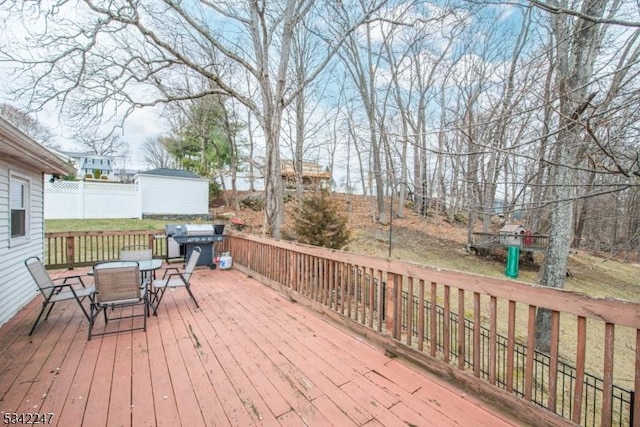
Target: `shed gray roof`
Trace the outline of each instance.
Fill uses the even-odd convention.
[[[198,175],[193,172],[185,170],[174,169],[164,168],[157,168],[149,171],[139,172],[140,175],[149,175],[171,177],[187,178],[196,179],[204,179]]]

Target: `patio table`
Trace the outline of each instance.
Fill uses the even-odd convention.
[[[150,259],[146,260],[140,260],[136,261],[138,264],[141,276],[141,283],[144,287],[144,291],[151,294],[151,280],[146,280],[154,276],[149,277],[150,274],[154,274],[154,272],[162,267],[163,263],[163,259]],[[113,267],[130,266],[132,261],[126,261],[115,260],[111,261],[106,261]],[[151,309],[153,310],[155,316],[157,307],[156,307],[151,303],[152,299],[149,295],[148,303]],[[94,274],[93,269],[91,269],[86,273],[91,276]]]
[[[143,276],[149,273],[159,269],[162,267],[163,261],[162,259],[151,259],[149,260],[141,260],[135,261],[138,263],[140,272]],[[130,265],[131,261],[124,261],[114,260],[108,262],[114,267],[118,267],[120,263],[122,266],[126,265]],[[93,275],[93,269],[91,269],[86,273],[89,275]]]

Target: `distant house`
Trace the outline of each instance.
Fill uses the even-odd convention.
[[[72,161],[76,167],[77,178],[94,177],[98,174],[98,178],[103,176],[109,179],[114,179],[113,169],[114,163],[113,157],[109,156],[105,156],[87,153],[62,151],[59,153],[72,160]]]
[[[308,162],[302,162],[302,185],[305,190],[314,190],[322,188],[329,188],[331,177],[331,172],[323,169],[319,164]],[[287,160],[281,160],[281,178],[286,188],[294,188],[296,180],[296,173],[293,161]]]
[[[37,256],[43,259],[44,249],[44,224],[43,211],[44,199],[43,192],[44,174],[59,175],[67,175],[74,172],[74,168],[62,158],[29,137],[7,121],[0,117],[0,276],[2,280],[0,287],[0,326],[4,323],[33,298],[38,292],[37,288],[22,262],[30,256]]]
[[[134,177],[140,171],[136,169],[113,169],[113,178],[117,181],[124,183],[133,183]]]
[[[141,199],[142,218],[165,217],[178,216],[182,218],[186,217],[197,218],[209,218],[209,181],[190,171],[164,168],[160,168],[135,174],[134,181],[138,186]]]

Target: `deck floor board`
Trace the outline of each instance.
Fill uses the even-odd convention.
[[[0,329],[0,343],[5,345],[0,351],[0,412],[45,412],[53,414],[52,424],[60,426],[247,426],[251,425],[294,426],[337,426],[470,425],[476,422],[494,427],[522,424],[466,396],[452,385],[385,355],[383,350],[331,323],[288,298],[235,270],[222,271],[199,268],[194,275],[192,288],[200,305],[199,310],[183,288],[167,292],[157,314],[148,318],[147,331],[130,331],[87,339],[88,323],[74,300],[59,304],[30,338],[27,334],[41,306],[41,297],[37,297]],[[96,328],[104,327],[100,316]]]

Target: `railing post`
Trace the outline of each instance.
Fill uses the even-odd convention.
[[[155,251],[156,253],[155,241],[156,241],[154,233],[150,233],[147,237],[148,237],[148,244],[152,251],[152,256],[154,256],[156,255]]]
[[[387,278],[386,285],[387,283],[386,296],[387,300],[385,309],[386,325],[386,331],[395,339],[397,339],[396,316],[396,301],[398,297],[397,292],[397,287],[395,281],[395,276],[392,272],[387,272]]]
[[[67,258],[66,263],[70,265],[76,264],[75,263],[75,256],[74,252],[75,246],[75,238],[72,236],[67,236],[66,240],[67,252]]]

